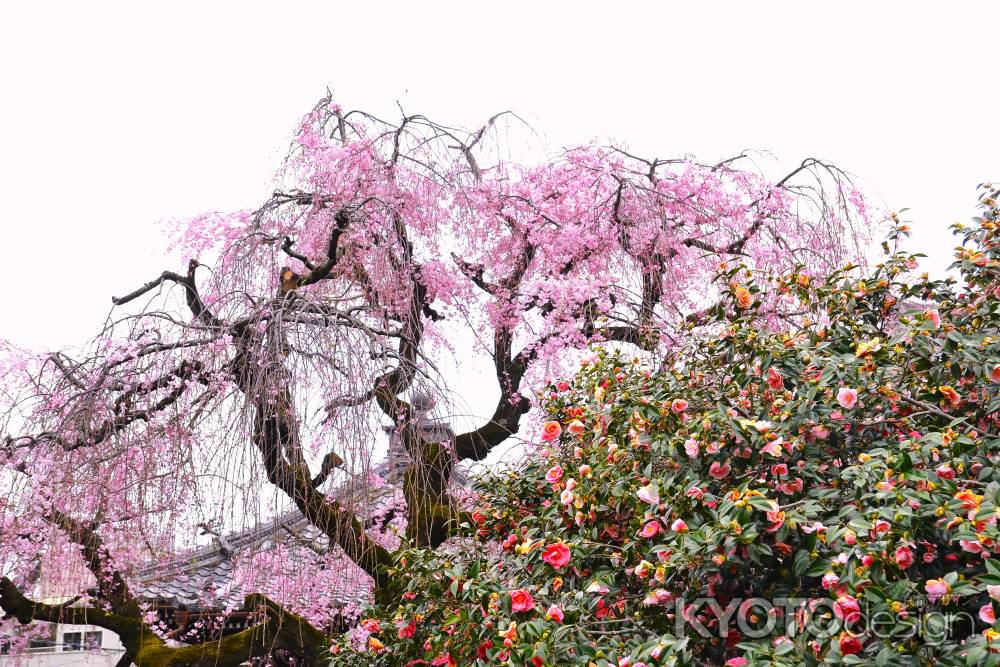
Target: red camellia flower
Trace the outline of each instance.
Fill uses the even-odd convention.
[[[532,595],[524,589],[516,589],[509,592],[513,612],[525,612],[533,610],[535,606]]]
[[[562,431],[561,425],[555,421],[546,421],[543,426],[542,437],[542,441],[551,442],[557,439],[560,435]]]
[[[904,545],[897,548],[895,552],[895,561],[901,568],[906,569],[910,567],[914,561],[914,557],[911,549],[908,546]]]
[[[377,633],[381,630],[380,625],[378,621],[374,619],[366,619],[361,622],[362,628],[366,631],[373,634]]]
[[[403,639],[412,638],[415,633],[416,625],[414,620],[412,620],[407,624],[398,626],[398,634],[399,638]]]
[[[493,642],[489,640],[482,642],[476,649],[477,657],[481,660],[486,660],[488,656],[488,652],[493,646]]]
[[[767,384],[772,391],[777,391],[783,389],[784,385],[784,378],[777,370],[772,367],[768,369],[767,380]]]
[[[543,560],[556,568],[561,568],[567,565],[570,560],[570,549],[566,544],[559,542],[546,545],[542,557]]]
[[[840,636],[839,645],[840,651],[842,655],[850,655],[860,653],[863,647],[860,637],[854,635],[849,633],[845,633]]]
[[[688,400],[682,399],[674,399],[671,404],[671,409],[676,413],[682,413],[688,408],[689,404]]]
[[[861,613],[859,605],[855,597],[844,595],[837,598],[834,604],[834,613],[837,618],[842,620],[849,625],[853,624],[861,619]]]

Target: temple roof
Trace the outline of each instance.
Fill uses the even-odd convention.
[[[291,556],[283,565],[287,575],[292,576],[304,566],[334,557],[334,564],[339,551],[343,561],[344,576],[335,579],[333,589],[327,591],[335,605],[346,606],[365,603],[369,597],[370,579],[335,546],[331,547],[327,536],[303,516],[298,509],[291,509],[266,522],[238,531],[216,536],[212,544],[189,551],[164,564],[151,564],[138,572],[133,586],[142,598],[163,605],[197,610],[211,599],[211,606],[217,608],[234,608],[240,606],[244,593],[237,580],[238,560],[282,546]],[[398,486],[380,480],[363,486],[356,481],[348,481],[329,495],[355,508],[359,520],[364,526],[374,517],[383,516],[396,501]],[[374,471],[380,477],[386,473],[384,464]]]

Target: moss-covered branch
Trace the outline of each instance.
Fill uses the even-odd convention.
[[[290,612],[261,594],[248,595],[244,602],[246,609],[259,613],[260,622],[240,632],[216,640],[189,646],[171,647],[138,618],[84,606],[50,605],[34,601],[23,595],[9,579],[3,577],[0,581],[0,608],[24,625],[34,621],[70,624],[87,624],[105,628],[117,634],[136,667],[235,667],[255,657],[261,657],[277,650],[289,651],[303,665],[320,665],[328,649],[328,638],[303,618]]]

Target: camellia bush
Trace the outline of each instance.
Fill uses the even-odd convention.
[[[370,612],[359,631],[334,645],[334,665],[642,665],[1000,664],[1000,629],[995,621],[1000,595],[1000,497],[1000,215],[993,190],[985,188],[981,215],[971,226],[958,225],[957,280],[932,280],[915,272],[919,256],[898,250],[908,228],[900,221],[885,243],[885,261],[865,270],[849,267],[821,276],[801,268],[773,275],[732,264],[720,266],[718,279],[727,298],[711,311],[712,327],[657,367],[599,350],[571,381],[553,381],[543,397],[547,417],[540,444],[522,466],[483,478],[463,535],[437,550],[403,550],[392,571],[399,587]],[[792,315],[769,316],[760,294],[779,292]]]

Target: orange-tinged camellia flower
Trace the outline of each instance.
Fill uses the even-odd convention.
[[[517,639],[517,622],[511,621],[506,630],[502,631],[499,636],[504,639],[504,646],[511,647]]]
[[[951,407],[958,407],[961,403],[961,397],[953,387],[946,385],[944,386],[939,386],[938,390],[948,401]]]
[[[585,431],[585,426],[583,422],[577,419],[570,422],[567,426],[567,431],[573,435],[580,435]]]
[[[855,354],[858,358],[878,351],[881,347],[881,340],[878,336],[867,341],[860,342],[856,347]]]
[[[743,286],[737,286],[733,292],[734,296],[739,307],[745,310],[754,304],[754,298],[751,292]]]
[[[546,613],[546,619],[550,620],[554,620],[558,623],[562,623],[564,619],[564,613],[562,609],[557,605],[553,604],[548,609]]]
[[[942,578],[928,580],[925,584],[925,590],[928,595],[928,600],[933,603],[950,593],[951,589],[950,585]]]
[[[955,494],[954,499],[961,501],[963,509],[969,510],[978,508],[984,497],[976,494],[969,490],[962,490]]]
[[[989,375],[990,380],[995,383],[1000,383],[1000,364],[996,364],[992,369]]]
[[[377,638],[371,635],[368,639],[368,648],[373,652],[378,652],[384,649],[384,644]]]
[[[558,421],[546,421],[543,426],[542,435],[542,441],[551,442],[557,439],[561,435],[562,429]]]
[[[552,484],[556,483],[562,478],[563,474],[563,470],[560,465],[556,464],[550,468],[547,472],[545,476],[546,481]]]

